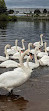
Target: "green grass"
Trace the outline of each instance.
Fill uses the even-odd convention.
[[[17,21],[17,17],[15,16],[11,16],[4,14],[0,14],[0,21]]]
[[[42,16],[38,15],[28,16],[20,16],[22,17],[11,16],[4,14],[0,14],[0,21],[18,21],[16,20],[21,21],[30,21],[30,22],[34,20],[48,20],[49,22],[49,16]]]

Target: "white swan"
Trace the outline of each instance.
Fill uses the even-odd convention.
[[[17,48],[17,44],[18,40],[15,41],[16,46],[14,46],[9,49],[7,49],[7,52],[10,56],[12,53],[12,55],[16,53],[17,51],[18,53]]]
[[[47,52],[49,52],[49,46],[47,47],[46,48]]]
[[[12,71],[5,72],[0,75],[0,89],[1,87],[7,89],[9,92],[12,91],[13,88],[16,87],[20,86],[21,85],[28,80],[31,75],[32,70],[30,68],[26,68],[23,63],[23,60],[24,56],[29,52],[28,50],[24,52],[23,56],[21,56],[20,65],[21,63],[21,68],[17,68],[16,70]]]
[[[30,47],[31,49],[32,43],[28,43],[28,51],[29,49],[31,53]],[[28,55],[27,55],[23,58],[26,59],[28,58]]]
[[[6,45],[4,50],[6,50],[4,52],[6,56],[7,57],[1,56],[0,57],[0,61],[4,61],[10,58],[9,57],[9,56],[7,52],[7,48],[8,48],[12,47],[8,44]]]
[[[43,66],[49,66],[49,56],[46,56],[46,55],[42,57],[39,61],[40,65]]]
[[[37,48],[36,53],[37,55],[40,51],[41,52],[39,47],[40,47],[40,41],[37,47],[36,45]],[[34,54],[35,54],[35,48],[33,49],[31,49],[31,53]],[[34,46],[33,45],[33,47],[34,47]]]
[[[20,64],[12,60],[7,60],[3,62],[0,64],[0,67],[7,67],[5,68],[14,67],[18,67],[19,65]],[[19,49],[19,61],[21,56],[21,51]]]
[[[42,41],[43,34],[41,34],[40,37],[41,41],[40,42],[40,47],[44,46],[43,45],[43,39]],[[33,44],[36,48],[39,44],[39,42],[36,42]]]
[[[5,68],[14,67],[18,67],[19,63],[16,62],[12,60],[7,60],[3,62],[0,64],[0,67],[7,67]]]
[[[49,46],[47,47],[46,48],[47,52],[49,52]],[[46,45],[47,45],[47,44],[46,43]]]
[[[18,46],[17,45],[18,40],[15,41],[15,46],[12,46],[11,49],[23,50],[21,49],[25,50],[24,42],[26,42],[24,41],[26,40],[22,39],[22,48]]]
[[[16,53],[12,56],[10,56],[10,58],[15,60],[18,59],[19,59],[21,50],[18,50],[20,51]],[[22,52],[21,55],[23,54]]]
[[[39,52],[37,55],[37,57],[41,57],[40,58],[44,56],[45,55],[49,56],[48,55],[46,48],[46,41],[44,44],[45,48],[45,52]]]
[[[12,56],[9,57],[12,59],[19,59],[20,55],[20,53],[18,52],[16,53]],[[28,46],[28,50],[30,50],[30,46],[32,46],[32,43],[29,43]],[[19,50],[17,51],[21,51],[21,54],[22,56],[24,52],[22,52],[24,50]],[[23,58],[26,59],[28,56],[27,55]]]
[[[36,52],[37,48],[36,46],[34,55],[35,63],[31,62],[28,62],[28,58],[26,63],[25,61],[24,64],[27,68],[28,65],[26,64],[29,64],[29,67],[32,69],[37,68],[39,65],[39,60],[38,62]],[[31,57],[31,52],[30,55]]]

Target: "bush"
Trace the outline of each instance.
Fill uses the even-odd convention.
[[[9,14],[13,14],[14,12],[15,11],[10,9],[8,12]]]
[[[11,21],[17,21],[17,17],[15,15],[13,16],[8,16],[10,22]]]
[[[35,14],[34,17],[39,17],[39,14]]]
[[[17,17],[15,16],[9,16],[5,14],[1,14],[0,17],[0,21],[17,21]]]
[[[5,14],[1,14],[0,17],[0,21],[8,21],[8,16]]]

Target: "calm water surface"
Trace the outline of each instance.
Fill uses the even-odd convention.
[[[36,69],[32,72],[32,75],[28,81],[20,87],[19,88],[15,88],[14,91],[15,96],[14,94],[14,96],[10,97],[8,97],[6,96],[7,92],[6,90],[0,89],[0,111],[49,111],[49,67],[40,67]],[[38,41],[40,40],[39,36],[42,32],[44,35],[43,40],[47,42],[47,45],[49,45],[49,22],[47,21],[48,22],[44,21],[42,22],[36,21],[32,22],[11,22],[7,23],[3,22],[5,23],[1,22],[0,25],[0,55],[4,55],[4,47],[7,43],[10,44],[12,45],[10,46],[14,45],[15,40],[17,39],[19,40],[18,45],[21,46],[21,39],[25,38],[24,39],[26,40],[25,47],[26,45],[26,49],[29,42],[35,43],[33,42]],[[0,68],[0,74],[4,72],[9,70],[13,70],[12,68],[8,69],[4,68]],[[15,95],[19,95],[18,97],[18,99]]]

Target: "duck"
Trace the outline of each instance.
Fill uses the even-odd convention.
[[[12,47],[8,44],[7,44],[4,49],[4,54],[5,52],[6,57],[2,56],[0,56],[0,61],[2,62],[10,58],[9,57],[9,56],[7,52],[7,48],[8,48]]]
[[[36,42],[33,44],[35,47],[39,45],[40,42],[40,47],[44,46],[43,45],[43,39],[42,41],[43,34],[40,34],[40,37],[41,41],[37,42]]]
[[[21,57],[20,62],[21,67],[18,67],[16,70],[5,72],[1,74],[0,75],[0,88],[4,88],[4,89],[8,90],[10,95],[13,94],[13,88],[18,87],[22,85],[24,83],[29,79],[31,75],[32,69],[28,68],[30,67],[25,67],[23,63],[23,59],[25,55],[29,53],[29,50],[26,50]]]
[[[40,58],[44,56],[44,55],[48,56],[48,54],[46,48],[46,42],[44,43],[45,51],[46,52],[39,52],[37,55],[38,58]]]

